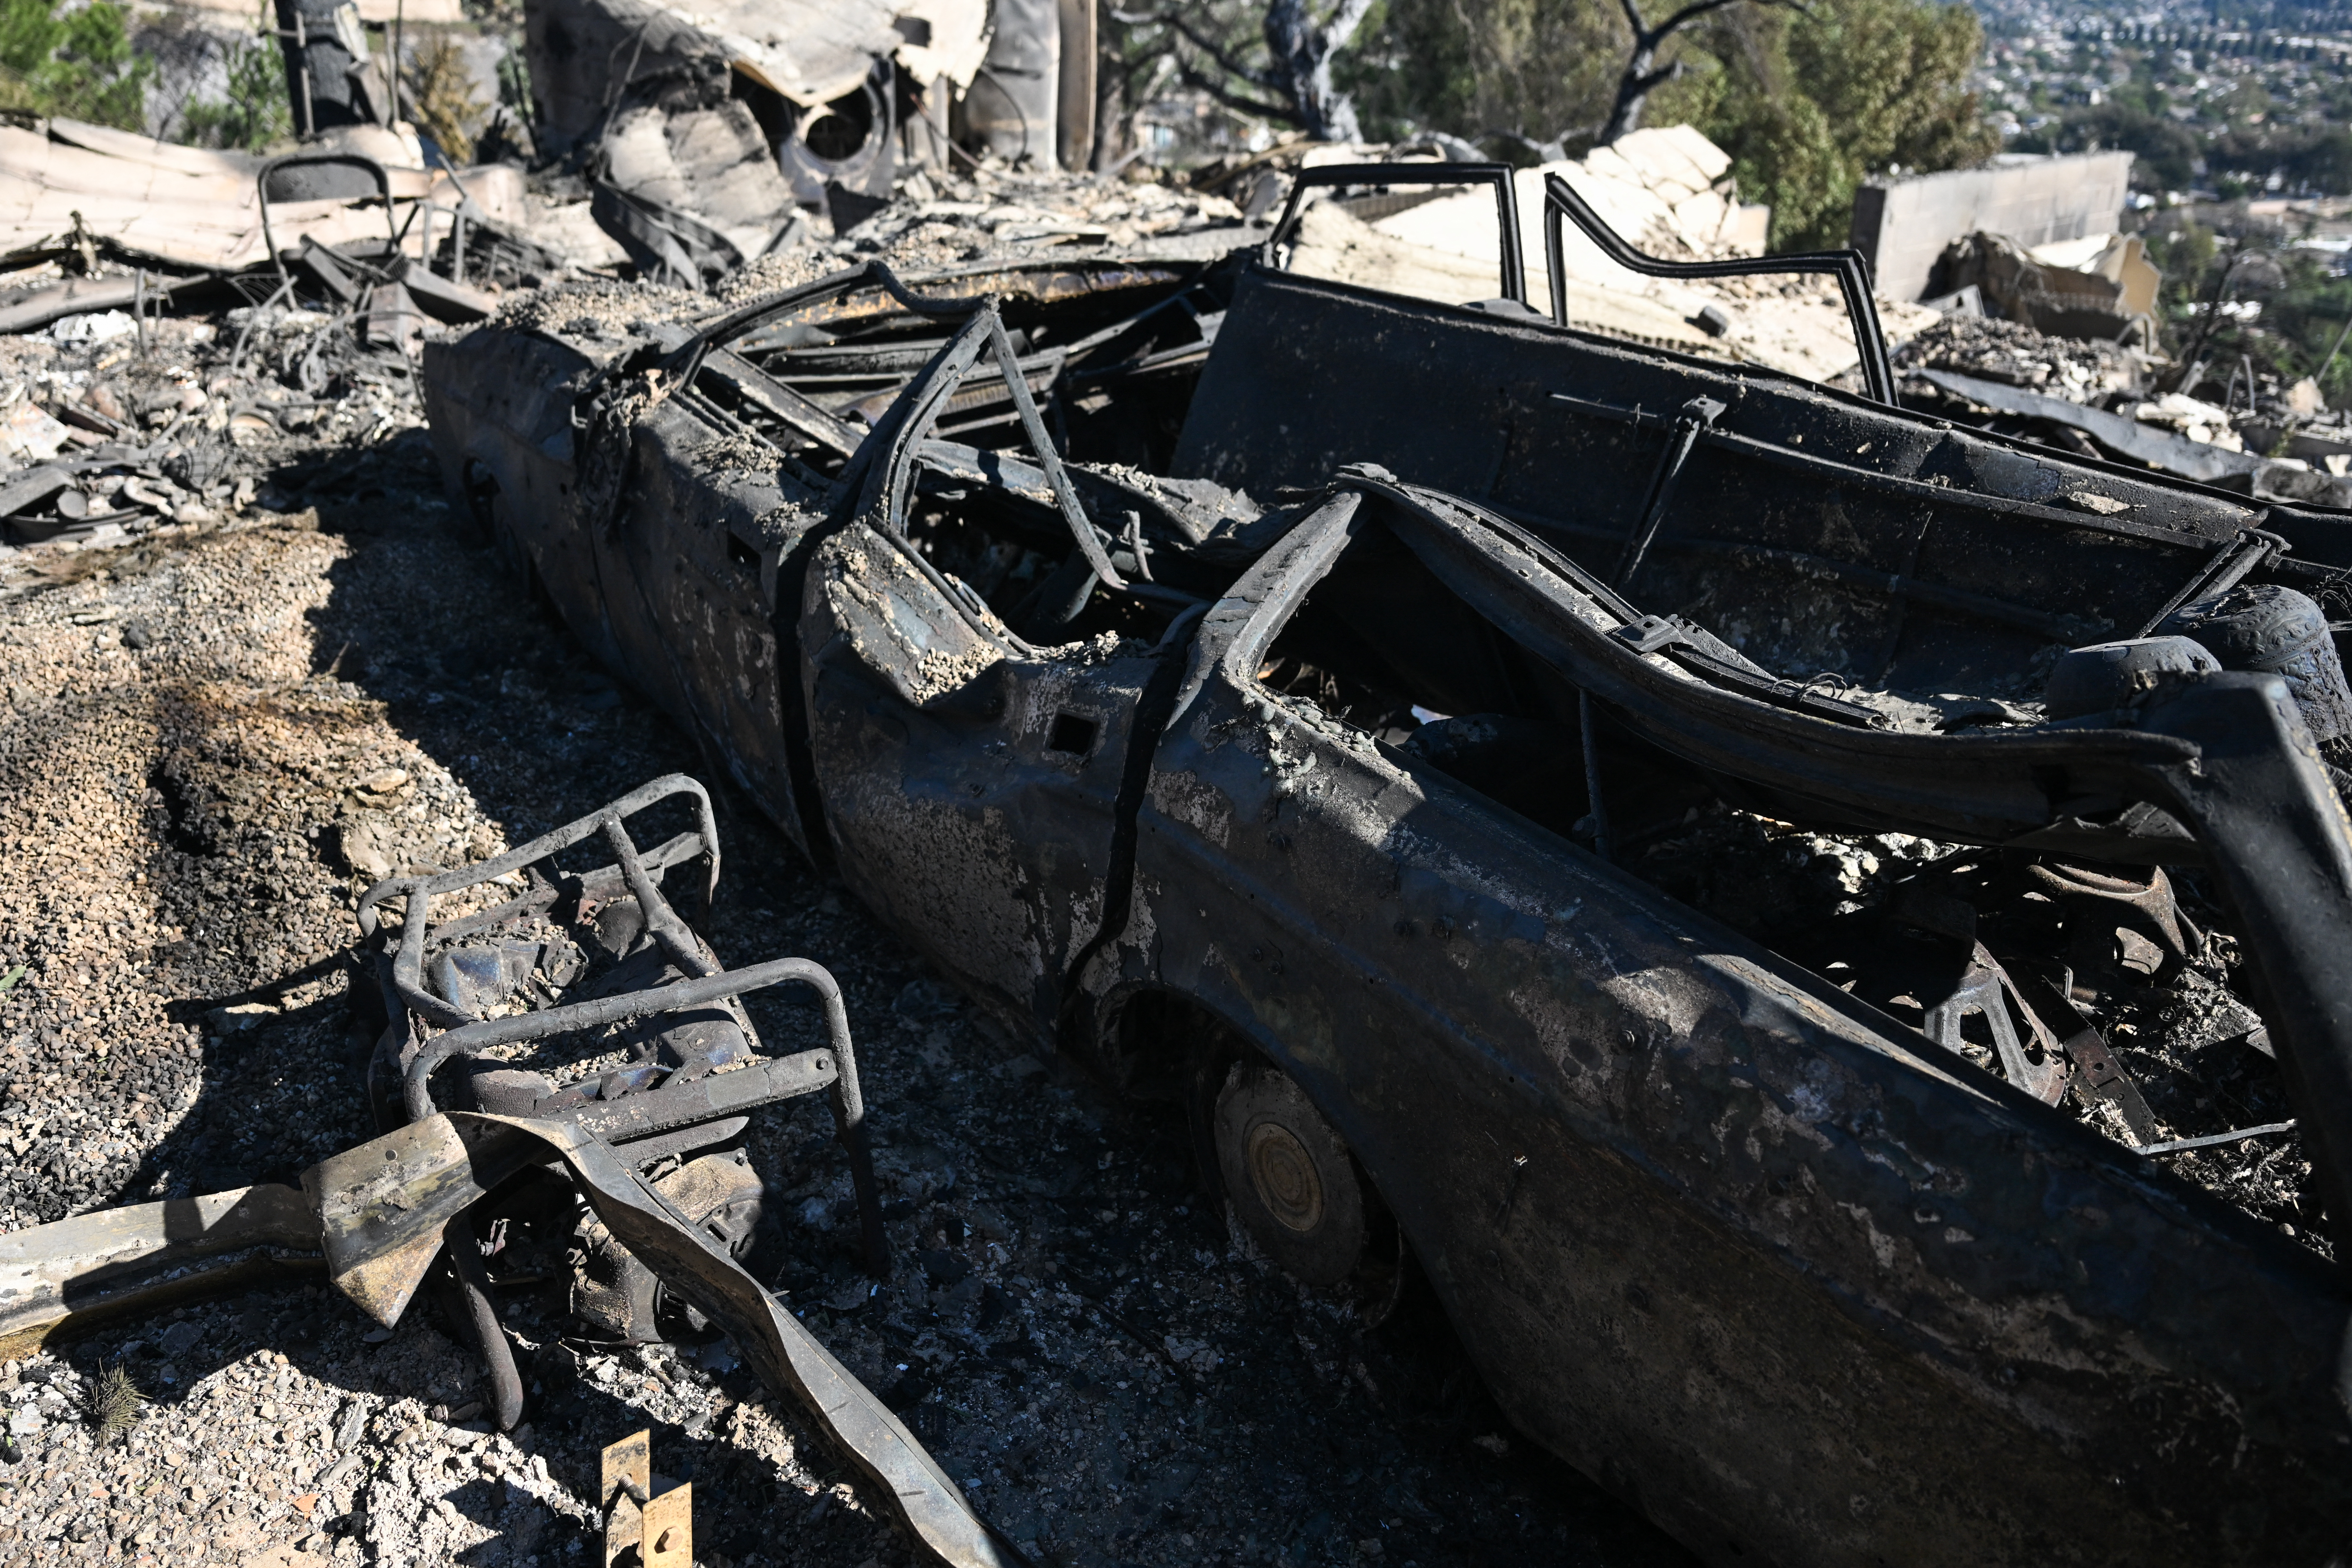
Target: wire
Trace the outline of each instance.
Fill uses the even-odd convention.
[[[1013,161],[1016,164],[1022,160],[1030,157],[1032,151],[1032,137],[1029,118],[999,76],[986,66],[976,67],[975,74],[988,79],[997,89],[1000,94],[1019,120],[1022,127],[1022,149]]]

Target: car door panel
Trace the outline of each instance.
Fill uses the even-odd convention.
[[[816,778],[843,875],[877,897],[881,913],[950,974],[979,992],[1020,1032],[1051,1034],[1071,957],[1095,934],[1112,858],[1113,810],[1135,705],[1156,664],[1139,646],[1106,641],[1024,655],[989,616],[951,603],[898,545],[856,523],[817,550],[801,626]]]
[[[1253,679],[1270,631],[1299,594],[1275,577],[1327,564],[1346,528],[1310,520],[1209,618],[1188,700],[1160,744],[1138,826],[1136,931],[1150,933],[1152,980],[1223,1017],[1297,1078],[1372,1174],[1503,1406],[1528,1431],[1717,1560],[1940,1563],[2050,1560],[2056,1540],[2104,1539],[2117,1562],[2201,1561],[2230,1535],[2224,1508],[2183,1510],[2201,1467],[2224,1448],[2281,1484],[2346,1416],[2326,1390],[2344,1305],[2313,1295],[2315,1261],[2247,1218],[2185,1188],[2153,1194],[2117,1148],[1587,853]],[[2257,1368],[2188,1326],[2227,1292],[2232,1321],[2263,1324]],[[2162,1366],[2166,1431],[2156,1436],[2131,1397]],[[2088,1208],[2105,1216],[2091,1237],[2048,1218]],[[2307,1539],[2317,1511],[2279,1529],[2265,1551]]]

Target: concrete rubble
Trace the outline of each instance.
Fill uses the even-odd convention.
[[[1642,277],[1616,265],[1572,226],[1564,245],[1569,321],[1579,328],[1634,342],[1783,370],[1815,380],[1836,380],[1857,363],[1852,331],[1834,288],[1818,279],[1790,278],[1671,280]],[[1762,255],[1769,211],[1738,200],[1728,156],[1689,126],[1645,129],[1576,160],[1535,165],[1514,174],[1521,252],[1535,267],[1545,255],[1543,184],[1546,175],[1564,176],[1620,234],[1661,258],[1681,260]],[[1490,195],[1471,191],[1444,194],[1366,220],[1329,204],[1308,209],[1297,266],[1306,272],[1424,298],[1462,300],[1494,294],[1500,247]],[[1901,339],[1935,317],[1929,310],[1882,298],[1878,305],[1891,336]],[[1318,148],[1302,166],[1362,160],[1361,151]]]
[[[1979,313],[2024,323],[2053,336],[2152,346],[2159,273],[2146,258],[2144,244],[2137,236],[2105,233],[2025,249],[2009,237],[1979,231],[1955,241],[1940,259],[1931,291],[1957,304],[1962,294]]]

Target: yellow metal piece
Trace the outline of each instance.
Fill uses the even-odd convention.
[[[303,1184],[317,1210],[317,1229],[333,1283],[374,1320],[386,1327],[396,1324],[442,1249],[446,1225],[520,1166],[531,1144],[509,1130],[474,1121],[457,1125],[445,1116],[432,1116],[323,1161],[303,1173]]]
[[[643,1568],[692,1568],[692,1486],[688,1481],[652,1500],[644,1510],[642,1521]]]
[[[259,1185],[207,1195],[171,1200],[95,1213],[0,1236],[0,1360],[29,1356],[55,1333],[85,1331],[111,1321],[153,1315],[176,1302],[320,1267],[320,1225],[305,1194],[288,1186]]]
[[[615,1568],[625,1562],[631,1568],[643,1568],[646,1500],[650,1500],[649,1428],[605,1447],[601,1458],[600,1506],[605,1519],[604,1568]]]

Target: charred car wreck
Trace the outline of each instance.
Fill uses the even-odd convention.
[[[447,483],[595,653],[650,693],[774,819],[1005,1023],[1189,1115],[1203,1170],[1265,1251],[1300,1279],[1382,1302],[1418,1268],[1516,1422],[1717,1563],[2326,1562],[2352,1522],[2345,1281],[2329,1241],[2352,1152],[2352,837],[2336,784],[2352,714],[2325,607],[2345,603],[2346,522],[1955,427],[1890,405],[1865,297],[1853,306],[1872,396],[1605,340],[1541,314],[1509,265],[1496,300],[1429,304],[1292,272],[1276,241],[1215,264],[1074,262],[897,279],[875,265],[710,320],[485,328],[426,352],[429,411]]]

